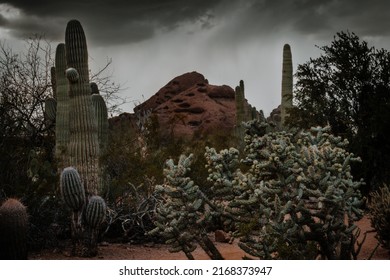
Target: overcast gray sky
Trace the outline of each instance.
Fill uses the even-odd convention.
[[[209,80],[210,84],[236,86],[241,78],[246,84],[246,96],[250,103],[267,114],[280,103],[282,50],[285,43],[290,43],[295,71],[297,65],[305,62],[311,57],[317,57],[319,52],[315,45],[325,45],[331,42],[336,32],[349,30],[376,47],[390,50],[390,1],[384,0],[217,0],[96,0],[92,1],[74,0],[61,1],[45,0],[11,0],[0,2],[0,39],[5,39],[11,46],[34,33],[44,33],[46,37],[54,42],[63,42],[66,23],[71,19],[78,19],[82,24],[86,33],[90,57],[90,68],[98,68],[103,66],[107,58],[112,58],[113,81],[123,84],[125,89],[121,94],[133,101],[122,109],[131,113],[135,103],[144,101],[174,77],[190,71],[200,72]]]

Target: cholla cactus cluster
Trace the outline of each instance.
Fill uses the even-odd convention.
[[[344,149],[348,142],[329,134],[330,127],[322,128],[318,127],[295,135],[284,132],[269,133],[262,136],[248,134],[246,140],[247,144],[246,149],[247,155],[244,161],[250,167],[246,173],[237,172],[235,181],[241,188],[240,194],[228,205],[233,209],[241,214],[241,218],[237,219],[238,233],[241,237],[241,247],[252,256],[264,258],[296,258],[349,259],[356,258],[354,245],[359,232],[354,223],[362,217],[363,213],[360,208],[363,204],[359,191],[362,182],[353,181],[350,171],[350,162],[359,160]]]
[[[376,236],[379,241],[384,248],[390,249],[390,190],[388,186],[384,184],[384,186],[375,191],[371,195],[371,200],[368,206],[372,226],[377,232]]]
[[[189,259],[194,259],[192,253],[199,244],[212,259],[220,259],[222,258],[218,251],[207,235],[207,226],[212,218],[213,210],[205,206],[205,195],[200,191],[199,187],[190,178],[186,176],[192,161],[192,155],[188,156],[182,155],[176,165],[172,159],[168,160],[164,172],[166,179],[164,185],[156,186],[156,191],[162,196],[163,202],[158,208],[158,212],[156,224],[156,228],[148,234],[154,234],[158,233],[162,235],[166,241],[166,243],[171,245],[170,251],[173,252],[183,251]]]
[[[167,173],[169,184],[159,187],[166,195],[166,203],[160,212],[163,219],[157,224],[159,229],[176,244],[177,250],[184,249],[178,241],[178,236],[188,236],[188,240],[197,241],[196,237],[200,236],[199,227],[207,228],[213,220],[208,217],[218,218],[223,224],[225,231],[232,231],[240,240],[239,246],[251,257],[266,259],[353,259],[357,257],[356,245],[359,230],[354,223],[362,217],[363,213],[360,208],[363,202],[359,192],[362,182],[353,181],[350,171],[350,163],[359,160],[344,149],[348,142],[329,134],[329,128],[313,128],[309,131],[294,135],[287,132],[269,132],[266,124],[256,120],[248,123],[246,142],[246,156],[240,163],[238,150],[233,148],[217,152],[212,148],[206,148],[207,167],[209,174],[208,179],[212,186],[207,198],[198,190],[188,193],[185,188],[196,186],[189,177],[184,177],[184,171],[190,167],[184,163],[187,158],[181,158],[177,166],[170,160],[170,168]],[[195,201],[199,201],[195,211],[190,208]]]

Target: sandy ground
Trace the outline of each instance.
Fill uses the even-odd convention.
[[[105,242],[99,246],[99,255],[91,259],[110,260],[183,260],[187,259],[183,252],[171,253],[168,250],[168,246],[161,244],[149,244],[137,245],[127,244],[107,243]],[[359,255],[359,259],[367,259],[372,253],[378,243],[375,238],[375,234],[370,225],[370,221],[366,216],[362,220],[357,223],[362,232],[360,238],[362,238],[364,232],[368,231],[366,240]],[[215,244],[225,259],[230,260],[240,260],[245,256],[245,252],[240,249],[237,245],[237,242],[233,242],[232,244],[215,242]],[[45,250],[41,252],[30,254],[29,259],[49,259],[53,260],[74,259],[79,259],[74,257],[71,257],[68,251],[50,250]],[[372,258],[374,260],[383,260],[390,259],[390,252],[380,247],[379,246]],[[205,260],[210,259],[202,249],[198,247],[193,253],[196,260]]]

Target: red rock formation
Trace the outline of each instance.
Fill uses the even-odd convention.
[[[207,83],[203,75],[196,72],[189,72],[191,73],[186,73],[177,77],[173,79],[167,84],[163,87],[154,95],[146,101],[139,105],[134,108],[134,112],[136,113],[144,111],[153,110],[162,104],[171,99],[178,94],[199,83]]]

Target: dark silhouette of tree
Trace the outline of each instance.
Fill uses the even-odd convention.
[[[317,58],[312,58],[307,62],[298,66],[295,76],[297,80],[294,95],[296,107],[291,110],[291,116],[288,121],[289,125],[306,128],[317,125],[330,125],[333,134],[347,138],[350,143],[349,150],[362,158],[362,163],[354,166],[353,171],[355,178],[363,177],[367,185],[364,191],[366,193],[372,188],[376,188],[384,182],[389,182],[390,174],[390,142],[387,137],[390,126],[390,56],[389,51],[368,46],[367,42],[360,40],[358,36],[351,32],[338,32],[329,46],[318,47],[323,53]]]

